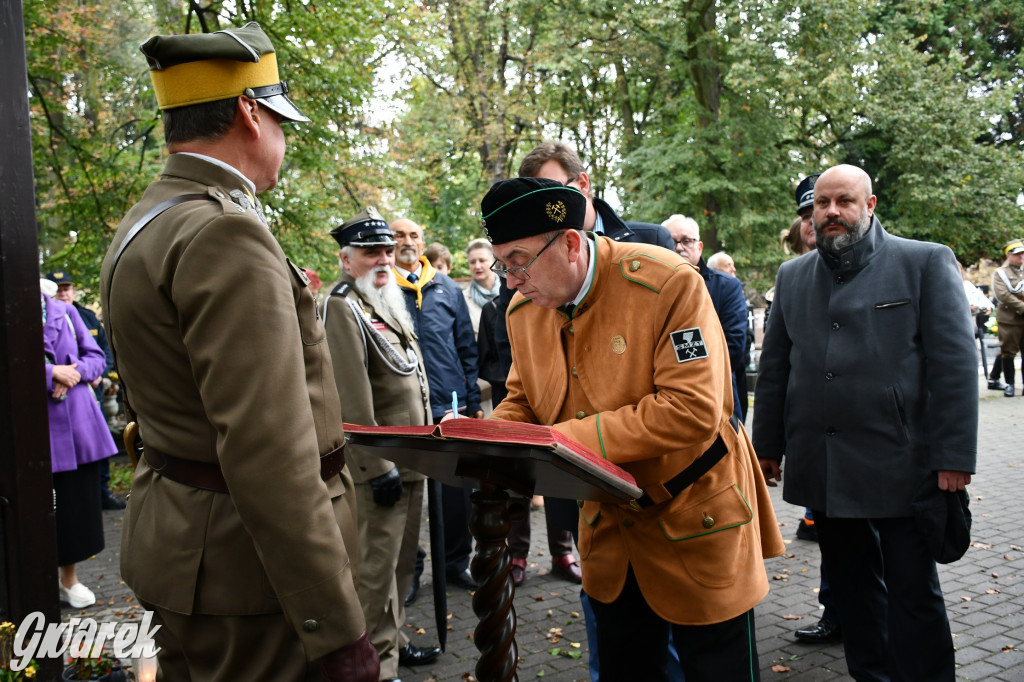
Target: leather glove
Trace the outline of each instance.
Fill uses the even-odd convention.
[[[370,641],[365,630],[357,640],[319,659],[319,667],[322,679],[326,682],[378,682],[380,668],[378,655]]]
[[[388,472],[369,481],[372,491],[374,503],[380,506],[391,507],[395,505],[401,497],[402,491],[402,483],[397,467]]]

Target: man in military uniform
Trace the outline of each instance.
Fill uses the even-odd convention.
[[[1011,398],[1014,394],[1014,386],[1015,374],[1014,359],[1021,350],[1022,340],[1024,336],[1024,266],[1024,240],[1015,239],[1005,245],[1004,250],[1006,261],[992,276],[992,289],[998,302],[996,315],[1002,368],[1006,381],[1004,395]]]
[[[372,207],[330,231],[341,247],[339,256],[342,273],[324,304],[323,317],[341,399],[343,413],[347,422],[365,425],[405,426],[430,424],[430,404],[420,350],[414,336],[412,323],[392,270],[396,242],[387,224]],[[424,476],[351,445],[345,452],[355,484],[359,538],[358,591],[371,640],[381,659],[381,680],[398,680],[398,666],[430,663],[440,655],[440,647],[412,647],[405,632],[405,596],[412,584],[424,494]]]
[[[201,35],[155,36],[143,44],[164,122],[169,155],[164,171],[121,222],[102,266],[101,285],[108,335],[144,444],[125,518],[121,554],[121,574],[145,608],[155,611],[160,668],[166,680],[378,680],[378,658],[367,636],[352,572],[356,541],[352,480],[344,466],[342,416],[325,334],[304,272],[287,258],[267,227],[255,194],[274,187],[285,149],[282,121],[308,121],[292,104],[279,77],[273,45],[255,22],[242,27]],[[237,296],[240,281],[248,288],[244,306]]]
[[[763,478],[742,425],[731,417],[730,370],[725,337],[700,273],[675,253],[645,244],[623,243],[581,231],[586,203],[580,191],[543,178],[519,178],[496,183],[482,200],[482,216],[497,259],[493,269],[517,290],[506,317],[514,362],[508,378],[508,397],[491,413],[494,418],[550,425],[632,473],[645,494],[630,505],[583,501],[578,531],[584,586],[596,614],[602,680],[665,680],[670,630],[688,682],[758,679],[753,608],[769,591],[762,557],[780,554],[784,547]]]

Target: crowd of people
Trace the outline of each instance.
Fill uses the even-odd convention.
[[[105,460],[117,451],[92,390],[116,366],[126,410],[142,440],[122,537],[122,577],[161,627],[156,636],[163,680],[400,680],[400,667],[428,664],[443,651],[410,642],[404,609],[417,599],[426,551],[419,544],[424,499],[436,498],[445,543],[430,550],[450,586],[474,590],[469,490],[435,481],[346,441],[342,423],[421,427],[457,416],[536,423],[552,427],[631,473],[644,494],[629,504],[543,499],[552,575],[581,586],[593,680],[758,680],[755,608],[770,589],[763,561],[785,550],[768,491],[786,475],[783,498],[807,509],[797,536],[820,544],[822,619],[794,635],[807,643],[841,640],[855,680],[953,680],[954,650],[935,565],[963,555],[921,529],[935,520],[920,512],[922,499],[961,499],[976,466],[978,328],[973,316],[997,314],[1000,353],[988,385],[1012,396],[1024,325],[1024,241],[1010,241],[991,287],[996,301],[970,292],[950,248],[896,237],[883,228],[868,173],[839,164],[796,184],[797,219],[782,234],[783,249],[794,256],[780,266],[769,301],[749,437],[747,373],[753,342],[750,308],[732,256],[720,250],[705,259],[698,221],[678,214],[657,223],[625,221],[594,193],[590,174],[570,145],[545,141],[526,155],[515,178],[499,181],[480,200],[484,236],[460,247],[470,278],[452,279],[453,253],[416,221],[368,207],[332,229],[340,276],[321,290],[319,275],[290,261],[270,231],[257,195],[275,186],[286,149],[283,124],[308,121],[288,96],[271,41],[256,23],[211,34],[152,37],[142,45],[162,112],[169,155],[163,172],[121,222],[104,261],[99,282],[105,325],[74,301],[74,280],[54,272],[41,284],[62,599],[77,609],[96,599],[76,578],[75,564],[103,549],[101,509],[124,507],[102,480]],[[517,514],[508,536],[511,584],[527,581],[531,513]]]

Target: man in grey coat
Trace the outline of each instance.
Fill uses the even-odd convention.
[[[869,176],[858,167],[839,165],[822,174],[815,187],[813,218],[818,254],[783,263],[776,278],[776,295],[762,350],[752,437],[767,481],[780,480],[783,456],[788,463],[784,500],[812,508],[841,619],[850,674],[857,680],[954,680],[954,650],[934,560],[912,514],[911,502],[927,480],[942,490],[963,490],[975,469],[978,403],[976,354],[968,309],[952,251],[944,246],[898,238],[887,233],[874,215],[876,201]]]

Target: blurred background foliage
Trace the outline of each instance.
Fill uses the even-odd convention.
[[[795,216],[794,187],[801,177],[839,163],[859,164],[875,178],[879,218],[892,233],[948,244],[965,264],[999,256],[1003,242],[1024,232],[1019,198],[1024,180],[1024,4],[1016,0],[820,0],[800,8],[777,0],[597,0],[583,4],[557,0],[230,0],[36,0],[24,3],[41,267],[69,269],[93,295],[102,255],[119,220],[163,165],[162,125],[139,44],[154,33],[201,32],[258,20],[273,40],[294,99],[313,122],[288,129],[290,143],[278,188],[262,197],[278,238],[293,260],[318,270],[326,284],[337,275],[336,248],[326,231],[367,205],[376,205],[387,218],[409,217],[424,225],[428,241],[442,241],[456,256],[456,275],[466,275],[461,249],[480,233],[479,200],[492,182],[515,174],[522,157],[542,139],[563,139],[578,148],[598,191],[629,219],[659,222],[675,212],[696,217],[707,252],[729,250],[749,293],[765,291],[784,256],[778,237]]]

